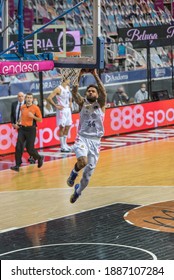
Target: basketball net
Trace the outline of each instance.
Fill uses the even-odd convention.
[[[69,79],[72,86],[78,84],[79,80],[78,82],[80,71],[82,70],[79,68],[60,68],[60,72],[62,76],[61,81],[61,82],[66,79]]]

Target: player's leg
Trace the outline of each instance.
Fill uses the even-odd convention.
[[[87,164],[84,169],[83,174],[81,179],[80,184],[76,184],[75,187],[74,192],[71,197],[70,200],[71,203],[74,203],[78,198],[81,194],[82,191],[88,186],[89,182],[90,179],[93,173],[95,168],[98,161],[99,156],[100,144],[99,142],[94,142],[90,140],[86,140],[88,143],[88,153]]]
[[[60,144],[61,152],[67,151],[66,150],[66,148],[64,144],[64,130],[65,128],[61,125],[59,125],[59,134]]]
[[[71,126],[65,126],[64,131],[63,140],[64,144],[63,142],[65,148],[69,151],[71,151],[71,147],[69,145],[68,147],[67,140],[68,134],[70,127]]]
[[[75,180],[78,175],[78,172],[85,167],[87,163],[87,159],[88,149],[82,137],[79,137],[76,141],[73,148],[76,155],[77,161],[72,171],[71,172],[69,177],[67,181],[68,186],[72,187],[74,184]]]
[[[81,156],[77,158],[77,161],[72,171],[71,172],[69,177],[67,181],[68,186],[73,187],[76,177],[77,178],[79,171],[85,167],[87,163],[87,157],[83,156]]]
[[[96,157],[92,156],[94,155],[89,155],[88,158],[88,163],[85,167],[83,173],[83,175],[81,179],[80,183],[75,185],[74,192],[71,196],[70,198],[70,202],[73,203],[78,199],[82,192],[88,185],[91,177],[95,169],[97,162]]]
[[[71,110],[70,108],[66,108],[65,111],[65,116],[66,120],[65,121],[64,136],[64,146],[65,146],[67,150],[71,151],[71,147],[69,145],[68,147],[67,141],[68,133],[70,128],[72,124],[72,117]]]
[[[66,119],[66,110],[64,109],[62,110],[58,110],[56,115],[57,117],[57,123],[59,127],[59,134],[60,144],[61,152],[70,152],[70,150],[66,148],[64,135],[65,131]]]
[[[93,155],[89,154],[88,159],[88,163],[85,167],[83,171],[83,174],[79,185],[78,192],[76,192],[80,195],[83,190],[88,186],[90,179],[93,173],[97,163],[98,159],[98,157],[94,156]]]

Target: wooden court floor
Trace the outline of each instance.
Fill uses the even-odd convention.
[[[174,259],[174,174],[173,170],[174,156],[174,127],[160,129],[103,139],[100,157],[98,164],[88,187],[74,205],[68,202],[73,189],[66,185],[66,181],[73,166],[76,161],[74,154],[60,154],[59,148],[45,149],[40,152],[46,157],[43,167],[39,170],[36,165],[24,165],[17,174],[9,169],[0,170],[0,259]],[[0,160],[9,162],[9,157],[4,158]],[[80,173],[77,182],[82,177]]]

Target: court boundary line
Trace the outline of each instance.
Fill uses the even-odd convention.
[[[133,208],[137,208],[146,206],[156,204],[154,203],[139,205],[135,205],[134,203],[120,202],[113,202],[113,203],[101,205],[102,206],[95,207],[88,209],[84,210],[80,210],[80,212],[76,212],[62,216],[61,216],[57,218],[51,218],[37,223],[25,225],[26,226],[10,228],[4,230],[0,230],[0,234],[2,234],[10,231],[22,229],[27,227],[36,225],[51,221],[65,218],[70,217],[74,215],[76,215],[87,212],[102,208],[107,207],[118,204],[129,205],[136,206]],[[156,202],[157,203],[167,202],[170,200],[163,200],[165,201],[160,201]],[[125,215],[127,212],[124,214]]]
[[[7,229],[3,230],[0,230],[0,234],[2,234],[10,231],[22,229],[27,227],[36,225],[51,221],[65,218],[70,217],[74,215],[76,215],[91,211],[98,209],[99,209],[110,206],[117,204],[123,204],[125,205],[126,203],[122,202],[117,203],[119,202],[114,202],[110,204],[107,204],[96,207],[85,210],[80,210],[80,212],[75,212],[70,214],[64,215],[66,216],[61,216],[57,218],[51,218],[47,220],[42,221],[37,223],[25,225],[25,226],[12,228],[5,230]],[[128,202],[127,205],[136,205],[134,204],[130,204],[132,203],[128,204]]]
[[[67,186],[67,187],[52,188],[34,189],[28,189],[18,190],[0,191],[0,195],[3,194],[13,193],[18,192],[23,192],[40,191],[45,191],[62,190],[72,190],[73,188]],[[139,185],[133,186],[129,186],[123,185],[125,186],[88,186],[88,190],[89,188],[92,189],[96,189],[94,188],[98,189],[111,188],[141,188],[141,187],[150,188],[154,187],[155,188],[169,188],[174,187],[174,186],[156,186],[158,185],[150,186],[137,186]]]
[[[142,248],[127,245],[115,243],[101,243],[95,242],[97,243],[87,242],[83,242],[85,243],[80,242],[74,243],[57,243],[41,245],[30,247],[23,248],[11,251],[10,251],[0,254],[0,257],[3,256],[11,254],[18,252],[29,250],[38,249],[36,248],[54,247],[58,245],[59,246],[82,245],[100,245],[105,246],[122,247],[131,249],[135,249],[135,250],[144,252],[148,254],[152,257],[153,260],[157,260],[157,256],[153,253],[150,251],[146,250]]]

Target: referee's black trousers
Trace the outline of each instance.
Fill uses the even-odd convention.
[[[30,156],[33,156],[34,159],[37,160],[41,158],[41,157],[37,151],[34,147],[34,144],[36,136],[36,128],[35,126],[27,127],[21,126],[19,129],[18,133],[18,137],[16,146],[15,155],[16,165],[20,166],[21,162],[22,162],[22,158],[24,142],[26,142],[26,149]]]

